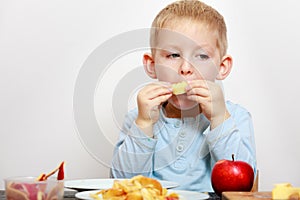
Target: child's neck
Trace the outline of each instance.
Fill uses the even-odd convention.
[[[178,118],[191,117],[195,117],[201,113],[201,109],[199,105],[196,106],[188,110],[181,110],[177,108],[170,103],[167,102],[164,106],[165,110],[165,113],[166,117],[171,118]]]

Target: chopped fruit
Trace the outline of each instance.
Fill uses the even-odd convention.
[[[38,181],[42,181],[46,180],[46,174],[43,173],[39,175],[36,180]]]
[[[6,194],[8,200],[53,200],[62,199],[64,190],[64,187],[63,182],[58,181],[54,179],[42,181],[38,181],[34,178],[28,177],[24,178],[18,179],[13,179],[6,182],[5,190]]]
[[[130,179],[120,180],[115,180],[113,184],[112,188],[102,190],[98,192],[89,195],[95,200],[113,200],[111,199],[118,200],[125,200],[123,199],[130,200],[140,200],[144,199],[151,200],[179,200],[179,195],[174,192],[170,194],[168,194],[167,188],[163,188],[159,181],[151,178],[140,175],[138,175]]]
[[[173,93],[174,95],[178,95],[186,93],[186,88],[188,85],[186,81],[181,81],[183,82],[176,83],[172,85]]]
[[[48,174],[47,175],[43,173],[42,174],[38,176],[36,180],[39,181],[43,181],[47,180],[47,178],[51,176],[57,172],[58,171],[57,181],[58,180],[63,180],[64,178],[64,160],[58,167],[53,170]]]
[[[293,186],[289,183],[282,183],[280,184],[276,184],[274,189],[272,191],[272,199],[277,200],[287,200],[291,199],[295,196],[300,196],[300,188],[291,187]]]
[[[59,167],[58,173],[57,180],[63,180],[64,178],[64,162],[62,162]]]

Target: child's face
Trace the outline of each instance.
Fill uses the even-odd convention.
[[[179,82],[183,80],[193,80],[200,79],[204,80],[215,81],[219,71],[220,62],[221,62],[220,52],[217,47],[217,35],[208,29],[205,25],[185,20],[181,20],[175,25],[164,27],[169,30],[163,30],[158,33],[154,58],[156,75],[158,80],[173,83]],[[192,107],[196,103],[187,100],[185,95],[180,95],[171,97],[171,102],[177,107],[183,109]]]
[[[205,25],[185,20],[181,20],[175,25],[167,27],[159,32],[157,39],[155,55],[154,59],[156,67],[155,67],[157,78],[161,81],[165,81],[173,83],[183,80],[188,80],[201,79],[214,81],[216,78],[221,60],[219,51],[217,47],[217,39],[216,34],[208,29]]]

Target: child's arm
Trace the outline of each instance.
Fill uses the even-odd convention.
[[[226,104],[231,115],[229,118],[213,130],[208,129],[203,133],[206,137],[206,143],[208,144],[212,160],[211,161],[212,167],[219,159],[226,159],[231,160],[231,155],[235,153],[236,160],[241,160],[249,163],[253,168],[256,173],[256,160],[255,141],[252,120],[250,113],[245,109],[238,105],[235,105],[229,102]]]
[[[114,150],[114,154],[112,159],[112,163],[111,176],[115,178],[130,178],[136,175],[141,174],[145,176],[150,176],[152,171],[153,164],[152,159],[157,140],[150,138],[144,134],[144,132],[138,127],[134,121],[136,119],[138,111],[137,109],[130,112],[126,115],[122,129],[117,143]]]
[[[211,130],[215,128],[221,124],[227,119],[231,116],[230,115],[226,107],[223,92],[220,86],[214,82],[203,80],[194,80],[188,82],[189,86],[187,92],[188,98],[199,103],[202,112],[210,122],[210,126]]]
[[[252,121],[250,114],[244,109],[238,106],[228,106],[236,109],[228,111],[224,98],[222,90],[219,85],[213,82],[202,80],[188,81],[189,86],[187,92],[188,98],[192,100],[197,101],[200,105],[202,112],[210,122],[209,130],[205,131],[206,140],[209,145],[212,161],[211,163],[213,167],[215,162],[221,159],[230,159],[232,154],[236,154],[236,158],[247,162],[252,165],[253,168],[256,169],[256,161],[255,148],[254,135]]]
[[[152,137],[154,137],[153,130],[153,126],[157,121],[159,117],[159,108],[162,103],[172,96],[172,91],[170,83],[160,82],[155,83],[150,83],[140,90],[137,97],[138,109],[133,112],[128,113],[124,121],[124,124],[120,134],[119,140],[115,148],[112,163],[111,176],[119,178],[129,178],[135,175],[140,174],[147,176],[151,175],[153,164],[153,159],[152,159],[157,140]]]

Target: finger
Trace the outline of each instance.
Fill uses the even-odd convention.
[[[172,90],[171,85],[167,83],[159,82],[155,83],[152,83],[148,85],[145,86],[141,91],[145,93],[151,93],[155,91],[156,90],[165,89],[163,90],[166,91],[161,93],[165,93],[169,91],[170,93]]]
[[[153,87],[153,88],[142,91],[141,94],[145,99],[151,100],[163,95],[172,94],[172,90],[169,89],[164,87]]]
[[[197,87],[199,88],[191,88],[191,89],[187,91],[187,95],[189,96],[194,95],[205,97],[207,97],[211,96],[211,92],[206,88],[201,88]]]
[[[188,99],[196,102],[200,104],[206,104],[211,103],[211,98],[206,96],[194,95],[191,95],[187,96]]]
[[[192,80],[188,81],[188,84],[190,89],[193,88],[199,87],[208,89],[210,84],[210,81],[204,80]]]
[[[173,93],[169,90],[166,90],[161,89],[153,91],[152,98],[149,98],[149,100],[164,98],[165,95],[171,96],[172,94]]]
[[[153,99],[153,105],[158,106],[160,106],[162,103],[167,101],[172,95],[172,92],[171,94],[167,94],[159,96]]]

